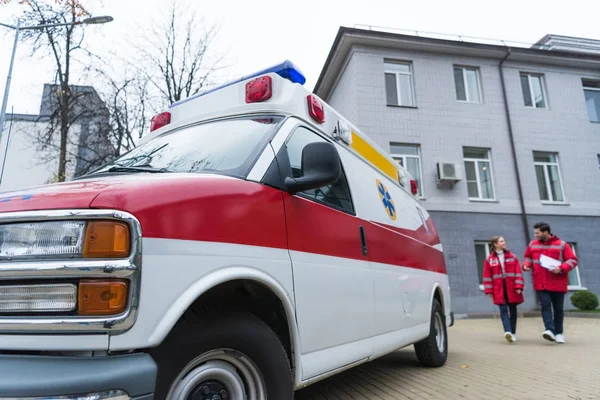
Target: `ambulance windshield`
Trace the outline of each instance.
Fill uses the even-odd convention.
[[[94,171],[90,174],[130,173],[143,172],[214,172],[243,177],[248,173],[257,157],[269,140],[274,127],[282,121],[282,117],[254,117],[249,117],[221,120],[182,128],[157,137],[137,147],[118,158],[113,162]]]

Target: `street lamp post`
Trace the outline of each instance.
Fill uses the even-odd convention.
[[[4,124],[11,80],[16,50],[18,43],[19,34],[21,30],[33,30],[40,29],[63,26],[67,26],[85,24],[101,24],[113,21],[113,17],[109,16],[101,16],[95,17],[88,18],[82,21],[78,21],[69,23],[45,24],[33,26],[28,26],[22,27],[18,19],[16,26],[2,23],[0,25],[15,30],[15,36],[11,59],[10,61],[2,105],[0,112],[0,141],[1,143],[4,128]]]

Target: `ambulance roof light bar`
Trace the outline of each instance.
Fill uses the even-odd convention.
[[[189,101],[224,88],[249,79],[270,73],[275,73],[286,79],[291,80],[289,81],[303,85],[307,81],[303,73],[290,61],[287,60],[282,63],[278,64],[257,72],[241,77],[241,78],[224,84],[206,91],[176,102],[170,105],[169,108],[172,108]]]

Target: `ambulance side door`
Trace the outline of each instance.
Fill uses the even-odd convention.
[[[403,222],[406,218],[406,203],[401,189],[397,187],[379,171],[357,157],[349,154],[346,158],[352,171],[350,178],[358,217],[364,220],[365,233],[368,246],[368,252],[374,288],[374,335],[382,335],[401,330],[411,326],[410,315],[405,312],[407,300],[414,284],[411,271],[402,267],[402,255],[407,251],[406,247],[411,245],[413,239],[399,233],[396,229],[397,222]],[[388,338],[376,340],[376,348],[380,346],[382,341]],[[387,204],[384,197],[390,200],[391,204]]]
[[[346,170],[342,159],[342,177],[333,184],[294,195],[284,192],[284,201],[290,256],[292,261],[296,310],[301,345],[303,376],[305,380],[370,356],[372,351],[369,339],[372,335],[373,317],[373,286],[368,259],[364,252],[361,231],[361,221],[357,218],[346,175]],[[278,163],[283,175],[298,177],[301,171],[302,150],[309,143],[327,140],[314,131],[304,126],[298,126],[291,134],[278,155]]]

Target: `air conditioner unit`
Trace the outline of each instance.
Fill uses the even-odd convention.
[[[460,174],[457,164],[452,163],[437,162],[437,171],[438,181],[443,182],[456,182],[461,180]]]

